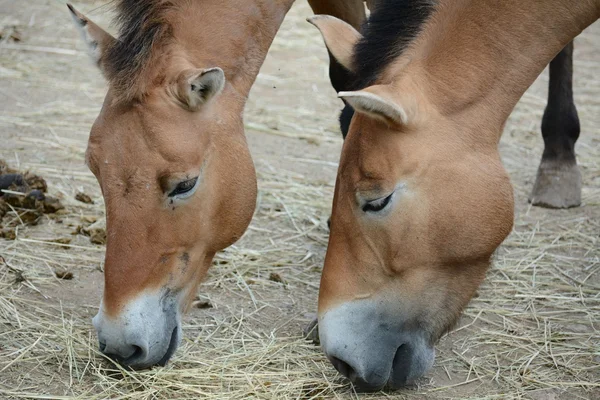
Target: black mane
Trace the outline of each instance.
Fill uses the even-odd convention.
[[[137,78],[145,68],[156,44],[164,40],[170,34],[170,26],[165,19],[166,11],[174,6],[171,1],[159,0],[118,0],[116,6],[117,15],[115,20],[119,29],[118,40],[107,50],[105,61],[107,76],[117,91],[123,93],[131,90]]]
[[[353,62],[356,70],[352,73],[352,78],[346,90],[359,90],[373,84],[384,69],[406,49],[412,41],[420,32],[423,25],[433,11],[435,4],[435,0],[379,0],[376,4],[370,15],[361,28],[362,38],[354,47]],[[354,110],[347,104],[340,116],[340,124],[342,132],[345,138]]]

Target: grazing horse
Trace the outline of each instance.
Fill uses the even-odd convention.
[[[566,46],[565,56],[570,58],[570,41],[600,16],[600,1],[532,0],[384,0],[377,2],[362,35],[350,25],[330,16],[316,16],[310,21],[320,29],[332,58],[356,79],[353,89],[338,94],[353,110],[344,141],[334,195],[330,237],[320,286],[318,316],[320,344],[335,368],[362,389],[373,390],[388,386],[396,389],[423,375],[433,364],[435,342],[451,328],[485,276],[492,254],[512,229],[514,205],[512,187],[497,150],[504,124],[518,100],[550,61]]]
[[[87,164],[98,180],[105,200],[107,224],[107,246],[105,260],[105,286],[99,312],[93,319],[102,352],[128,367],[141,368],[167,363],[181,339],[181,315],[195,295],[197,287],[210,265],[215,253],[236,241],[246,229],[254,211],[256,199],[256,176],[244,134],[242,115],[247,96],[274,37],[293,0],[200,1],[120,0],[117,4],[119,38],[114,38],[71,6],[70,10],[95,62],[107,79],[109,88],[102,109],[91,130],[86,155]]]

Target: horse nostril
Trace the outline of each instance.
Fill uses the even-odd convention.
[[[329,356],[331,362],[338,372],[347,377],[354,385],[357,390],[361,392],[369,392],[379,390],[384,385],[377,383],[369,382],[359,376],[355,369],[346,362],[334,356]]]
[[[332,356],[330,356],[330,360],[333,365],[337,371],[348,378],[352,381],[356,378],[356,374],[354,370],[349,364],[342,360],[336,357]]]
[[[412,349],[410,345],[406,344],[403,344],[399,346],[393,359],[392,366],[391,379],[394,386],[397,387],[404,386],[409,383],[409,379],[411,367],[412,359]]]
[[[129,365],[146,357],[146,350],[142,347],[138,345],[133,344],[124,346],[119,348],[113,348],[108,346],[107,342],[99,341],[99,347],[101,352],[110,358],[124,365]]]
[[[126,365],[130,365],[136,362],[137,361],[144,359],[146,354],[145,350],[140,346],[136,345],[131,345],[131,348],[134,350],[132,354],[126,358],[122,360],[122,364]]]
[[[134,359],[141,358],[142,355],[143,357],[144,351],[142,348],[142,347],[135,345],[131,346],[135,349],[133,354],[128,358],[130,359]]]

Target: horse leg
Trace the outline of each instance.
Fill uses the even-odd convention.
[[[360,27],[366,16],[363,0],[307,0],[315,14],[322,14],[334,16],[352,25],[355,29],[360,30]],[[329,72],[331,83],[336,92],[348,90],[352,77],[349,71],[348,71],[336,61],[334,57],[329,52],[330,63]]]
[[[573,70],[572,66],[573,42],[571,42],[550,62],[550,69],[548,102],[543,116],[541,130],[545,146],[535,183],[529,200],[533,205],[552,208],[566,208],[579,206],[581,202],[581,174],[577,165],[574,147],[580,133],[579,119],[573,98],[572,81]]]

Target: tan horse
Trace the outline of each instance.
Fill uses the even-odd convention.
[[[319,293],[319,331],[322,348],[336,368],[364,390],[401,386],[423,375],[433,364],[435,343],[454,323],[483,280],[492,254],[512,229],[513,217],[513,197],[511,184],[499,158],[498,143],[506,120],[523,93],[561,49],[600,16],[600,1],[532,0],[440,0],[436,2],[416,0],[411,2],[385,1],[378,3],[364,37],[342,21],[329,17],[317,17],[311,21],[320,28],[330,52],[348,71],[366,70],[359,53],[365,43],[384,44],[385,63],[374,76],[359,76],[365,86],[338,95],[355,109],[342,152],[335,190],[329,243]],[[405,4],[401,19],[411,14],[412,21],[393,19],[399,3]]]
[[[99,312],[93,319],[102,352],[135,369],[166,363],[181,340],[181,315],[193,297],[216,252],[235,242],[244,232],[252,217],[256,199],[256,176],[244,134],[242,116],[246,99],[273,38],[293,0],[219,1],[141,1],[121,0],[117,6],[121,34],[115,39],[73,8],[69,7],[95,61],[107,79],[109,88],[102,110],[91,130],[86,157],[88,165],[98,179],[106,203],[107,239],[104,294]]]
[[[193,297],[216,252],[235,242],[244,232],[254,211],[256,198],[256,177],[244,134],[242,115],[248,94],[271,43],[293,0],[143,0],[117,0],[116,6],[119,37],[114,38],[71,6],[70,10],[94,61],[107,79],[109,88],[101,111],[91,130],[86,157],[87,163],[97,178],[105,200],[108,237],[105,264],[105,288],[99,311],[93,320],[102,352],[127,366],[140,368],[167,363],[181,339],[181,315]],[[311,0],[315,12],[336,15],[358,27],[365,15],[361,0]]]

